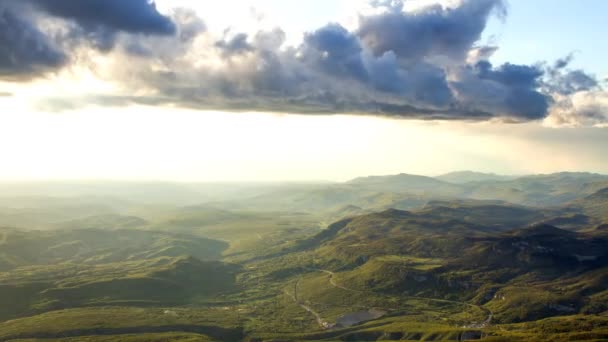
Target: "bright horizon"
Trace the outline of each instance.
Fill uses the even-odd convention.
[[[177,181],[194,182],[308,181],[312,180],[343,181],[362,176],[406,173],[433,176],[455,171],[466,170],[502,174],[532,174],[577,171],[608,173],[604,160],[604,148],[596,143],[608,138],[608,132],[602,128],[560,129],[544,129],[536,124],[461,123],[455,122],[427,122],[355,116],[321,116],[250,113],[218,113],[181,110],[168,117],[156,108],[140,107],[111,114],[104,109],[82,115],[77,113],[41,114],[0,125],[0,144],[4,160],[16,161],[4,164],[0,173],[2,180],[65,180],[76,179]]]
[[[129,180],[195,182],[343,181],[362,176],[406,173],[432,176],[462,170],[514,175],[577,171],[608,174],[608,94],[604,89],[608,49],[594,40],[601,36],[602,19],[597,14],[608,8],[604,1],[591,1],[575,9],[570,1],[527,3],[521,0],[442,1],[442,12],[428,10],[436,1],[421,0],[408,2],[401,10],[396,2],[373,8],[365,1],[312,1],[298,8],[277,0],[249,1],[227,1],[219,5],[187,0],[157,0],[157,9],[151,10],[147,1],[134,1],[143,11],[140,28],[116,21],[95,23],[104,30],[87,32],[91,20],[51,8],[15,7],[13,2],[0,0],[0,10],[16,16],[37,40],[37,52],[10,50],[13,39],[0,21],[0,41],[10,49],[0,55],[0,181],[57,180]],[[429,41],[378,41],[389,32],[376,18],[398,17],[404,35],[418,32],[434,20],[463,20],[476,27],[454,33],[457,37],[434,37]],[[47,30],[75,30],[74,35],[55,41],[43,34]],[[545,9],[548,20],[534,21],[540,7]],[[575,25],[567,25],[574,10],[580,18]],[[175,10],[178,6],[192,11]]]

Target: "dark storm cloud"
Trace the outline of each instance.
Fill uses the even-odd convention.
[[[329,58],[342,59],[348,58],[353,55],[358,55],[362,50],[358,39],[341,25],[337,24],[329,24],[311,33],[308,33],[305,38],[305,45],[320,52],[327,53]]]
[[[488,61],[482,61],[473,66],[465,67],[455,73],[455,80],[450,84],[465,107],[492,113],[497,117],[501,116],[521,121],[541,119],[545,117],[551,104],[551,98],[538,90],[544,74],[543,70],[537,66],[514,65],[507,63],[495,68]]]
[[[282,49],[284,34],[280,29],[259,32],[250,38],[243,34],[233,35],[239,39],[224,39],[222,44],[214,43],[214,47],[222,50],[221,55],[225,57],[225,64],[218,68],[191,68],[177,63],[167,71],[142,70],[139,86],[157,90],[158,98],[171,99],[170,103],[202,109],[248,110],[308,113],[351,113],[426,118],[459,118],[456,114],[448,113],[454,102],[444,69],[423,61],[404,66],[400,64],[393,52],[377,57],[364,49],[356,35],[337,24],[329,24],[305,35],[301,46]],[[488,117],[492,114],[479,115],[475,112],[475,117]],[[233,41],[242,42],[237,44],[229,43]]]
[[[475,67],[478,77],[483,80],[491,80],[503,86],[505,96],[503,106],[507,113],[511,113],[512,116],[525,119],[541,119],[546,115],[551,101],[549,97],[541,93],[537,90],[541,84],[544,73],[542,69],[538,66],[516,65],[507,62],[494,70],[489,62],[479,62]]]
[[[229,63],[221,70],[176,68],[171,72],[145,72],[144,86],[158,90],[159,97],[173,99],[172,103],[203,109],[250,110],[307,113],[351,113],[427,119],[484,120],[495,117],[502,117],[517,121],[536,120],[546,115],[550,99],[536,90],[543,72],[536,67],[507,64],[494,69],[488,62],[481,62],[474,66],[454,67],[461,72],[451,75],[442,67],[423,60],[402,62],[392,50],[378,56],[366,50],[356,35],[338,24],[330,24],[306,35],[302,44],[298,48],[278,49],[283,41],[282,31],[259,33],[247,46],[247,56],[237,53],[242,49],[230,49],[232,55],[242,56],[240,61]]]
[[[114,48],[118,33],[123,32],[131,34],[150,35],[173,35],[177,28],[170,18],[163,16],[157,11],[154,3],[147,0],[28,0],[19,1],[7,0],[0,0],[0,70],[1,79],[25,80],[43,75],[48,72],[59,69],[70,62],[70,55],[79,45],[86,44],[106,52]],[[40,21],[51,17],[62,21],[59,28],[56,24],[53,31],[42,30]]]
[[[303,60],[317,68],[321,71],[339,77],[352,78],[364,82],[369,79],[369,75],[364,65],[361,53],[362,51],[359,40],[352,34],[340,25],[336,24],[330,24],[306,35],[301,50]]]
[[[389,52],[378,58],[371,57],[366,59],[366,64],[369,70],[371,87],[380,92],[398,95],[406,97],[412,101],[414,100],[438,107],[443,107],[449,104],[453,98],[446,79],[446,74],[444,70],[431,64],[423,62],[405,66],[400,65],[398,60],[394,53]]]
[[[182,8],[173,9],[173,12],[170,17],[176,28],[175,36],[154,36],[130,35],[122,36],[118,43],[121,48],[129,54],[152,59],[171,60],[188,52],[194,40],[206,31],[206,26],[204,22],[193,10]]]
[[[26,80],[64,65],[67,61],[67,56],[35,26],[29,18],[23,18],[18,15],[19,8],[12,6],[6,1],[0,1],[0,78],[12,80]]]
[[[492,11],[504,11],[503,2],[496,0],[469,0],[454,8],[431,6],[413,13],[402,11],[401,2],[377,3],[389,9],[385,13],[361,18],[361,28],[357,31],[350,31],[338,24],[329,24],[306,34],[300,46],[281,49],[285,34],[281,31],[257,33],[253,38],[243,33],[217,41],[214,45],[228,61],[224,69],[176,68],[169,72],[146,72],[144,85],[157,90],[160,97],[174,99],[174,103],[197,108],[313,113],[360,113],[429,119],[453,119],[478,120],[506,116],[522,120],[536,119],[546,114],[547,99],[535,91],[533,82],[517,78],[526,76],[524,67],[508,66],[498,70],[488,70],[484,75],[471,73],[469,90],[486,81],[492,84],[496,101],[480,101],[474,96],[460,98],[454,88],[444,65],[436,65],[432,59],[438,56],[449,57],[459,66],[471,49],[478,49],[479,58],[489,57],[496,47],[475,47]]]
[[[473,46],[480,38],[489,17],[494,10],[504,11],[503,1],[499,0],[477,0],[473,1],[465,1],[459,6],[455,8],[447,8],[440,5],[434,5],[412,13],[403,11],[403,1],[380,2],[375,5],[388,9],[384,13],[368,16],[361,16],[358,34],[362,41],[377,57],[391,50],[401,59],[416,60],[426,57],[441,56],[462,60]]]
[[[492,66],[488,61],[480,61],[475,66],[475,70],[479,78],[491,80],[498,82],[511,87],[526,88],[534,89],[539,86],[539,82],[544,73],[544,72],[539,66],[518,65],[506,63],[495,69]]]
[[[53,0],[28,0],[32,3],[50,15],[75,21],[80,26],[87,30],[94,31],[102,28],[106,30],[157,35],[172,35],[175,31],[175,26],[169,18],[160,14],[157,10],[154,2],[147,0]]]
[[[153,35],[173,35],[176,31],[175,25],[170,18],[162,15],[158,12],[153,1],[145,0],[57,0],[27,0],[40,10],[48,15],[75,23],[68,34],[64,38],[64,40],[72,40],[72,46],[86,41],[95,48],[105,52],[114,48],[118,33],[123,32],[132,34]]]

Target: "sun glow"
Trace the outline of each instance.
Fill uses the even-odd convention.
[[[529,132],[521,136],[510,134],[504,129],[491,124],[433,123],[344,115],[325,116],[207,112],[161,107],[132,106],[125,108],[98,108],[60,113],[23,111],[15,115],[0,114],[0,151],[4,159],[0,179],[118,179],[200,181],[345,180],[366,174],[390,174],[404,172],[426,174],[437,174],[455,169],[472,168],[484,171],[502,170],[513,173],[521,173],[532,170],[549,171],[557,169],[574,169],[585,166],[595,170],[601,166],[592,150],[576,159],[571,157],[577,146],[553,150],[541,140],[536,141],[526,138],[541,126],[529,125]],[[529,158],[535,153],[544,154],[546,158]],[[4,98],[2,103],[16,101],[11,98]]]

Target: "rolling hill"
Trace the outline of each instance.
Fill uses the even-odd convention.
[[[491,173],[485,173],[470,171],[457,171],[435,177],[435,178],[444,182],[452,183],[457,184],[461,184],[477,182],[498,181],[507,181],[512,180],[517,178],[517,176],[511,176],[499,175]]]
[[[40,231],[23,231],[7,228],[0,228],[0,271],[9,271],[17,267],[39,265],[50,265],[66,263],[85,264],[97,264],[128,260],[140,260],[159,257],[173,257],[185,255],[189,255],[205,260],[217,260],[221,258],[221,254],[229,246],[224,242],[181,234],[154,232],[135,230],[103,230],[95,229]]]
[[[595,218],[600,221],[604,221],[608,220],[608,186],[590,195],[583,198],[578,199],[569,204],[569,206],[578,209],[587,215]]]
[[[388,176],[373,176],[354,179],[346,183],[348,184],[367,189],[384,192],[405,192],[412,193],[429,194],[447,196],[459,194],[463,190],[459,186],[430,177],[406,174]]]
[[[278,256],[290,261],[290,266],[299,265],[300,269],[323,269],[335,272],[332,282],[354,290],[387,295],[412,296],[422,298],[435,298],[456,301],[467,301],[493,311],[497,322],[508,323],[533,320],[562,315],[606,311],[608,306],[598,306],[595,297],[604,296],[608,278],[608,240],[589,233],[579,233],[541,224],[509,229],[509,218],[515,227],[525,224],[525,217],[534,212],[521,208],[489,206],[462,208],[442,214],[441,206],[415,212],[392,210],[350,218],[330,225],[327,230],[308,240],[301,242],[294,255]],[[478,215],[485,218],[483,224],[475,224]],[[267,261],[268,264],[281,265],[280,261]],[[527,218],[532,223],[538,218],[533,215]]]
[[[12,203],[9,198],[0,199],[0,207],[21,226],[0,229],[0,341],[39,339],[70,341],[162,341],[179,339],[197,341],[243,340],[248,341],[486,340],[490,341],[569,340],[600,340],[608,338],[608,245],[606,176],[574,173],[496,179],[494,175],[454,173],[451,181],[408,175],[363,178],[340,184],[296,184],[244,187],[241,193],[201,185],[183,184],[174,189],[185,196],[179,204],[137,203],[134,196],[123,202],[91,197],[63,198],[46,207],[44,199],[28,198]],[[202,202],[188,203],[188,193]]]

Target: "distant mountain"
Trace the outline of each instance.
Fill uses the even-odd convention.
[[[524,176],[508,181],[495,182],[491,181],[467,184],[468,189],[466,195],[468,198],[483,199],[499,199],[513,203],[543,207],[562,205],[576,199],[590,195],[603,188],[608,187],[608,176],[589,173],[570,173],[566,172],[544,175]]]
[[[38,182],[18,182],[12,183],[0,182],[0,192],[3,197],[55,197],[59,198],[82,197],[92,197],[115,198],[143,203],[186,204],[201,202],[210,198],[205,192],[198,189],[196,184],[185,184],[166,182],[138,182],[116,181],[42,181]]]
[[[595,182],[604,181],[608,180],[608,175],[586,172],[556,172],[558,173],[544,174],[540,174],[524,176],[517,178],[521,180],[527,179],[530,180],[541,180],[545,182],[557,182],[561,183],[568,182],[578,182],[582,180],[590,182]]]
[[[476,200],[485,201],[505,202],[523,206],[546,207],[562,206],[572,201],[592,194],[608,186],[608,176],[584,173],[562,173],[547,175],[528,176],[516,178],[470,172],[445,175],[455,181],[454,177],[463,176],[459,183],[453,183],[430,177],[406,174],[357,178],[341,184],[322,184],[291,186],[269,188],[267,192],[255,196],[222,202],[213,202],[214,207],[232,211],[263,211],[268,212],[277,211],[306,212],[332,219],[350,216],[349,214],[339,215],[346,206],[355,206],[365,211],[380,211],[392,208],[407,210],[418,210],[430,201]],[[466,177],[477,181],[464,182]]]
[[[515,179],[518,176],[511,176],[499,175],[491,173],[485,173],[470,171],[458,171],[449,173],[440,176],[434,177],[437,179],[445,182],[459,184],[469,183],[474,182],[497,181],[506,181]]]
[[[263,211],[283,211],[323,213],[332,216],[347,206],[355,206],[365,210],[369,209],[380,210],[391,208],[413,209],[422,207],[430,198],[428,195],[408,192],[400,192],[396,190],[378,190],[373,186],[345,183],[344,184],[322,185],[312,185],[308,187],[287,187],[280,189],[275,189],[259,196],[233,201],[217,203],[217,206],[230,210]]]
[[[608,187],[608,176],[604,175],[588,173],[572,173],[568,172],[543,175],[524,176],[517,178],[471,172],[459,172],[434,178],[422,176],[403,174],[388,176],[374,176],[354,179],[346,184],[354,187],[379,191],[401,193],[420,194],[437,198],[456,199],[499,200],[517,204],[543,207],[561,205],[570,201],[592,194],[601,189]]]
[[[439,194],[446,196],[459,194],[463,190],[460,186],[449,183],[430,177],[406,174],[398,174],[400,175],[382,176],[373,176],[353,179],[346,184],[362,187],[379,191],[406,192],[416,193]]]

